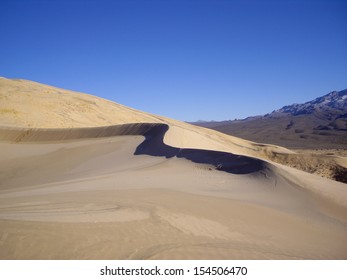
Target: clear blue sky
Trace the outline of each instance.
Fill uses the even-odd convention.
[[[323,0],[309,1],[289,0],[285,1],[217,0],[136,1],[72,0],[68,1],[0,0],[0,77],[27,79],[59,87],[93,94],[141,110],[182,120],[221,120],[247,117],[251,115],[264,114],[285,105],[307,101],[332,91],[347,88],[347,1]]]

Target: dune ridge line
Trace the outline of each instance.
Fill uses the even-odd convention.
[[[140,135],[146,138],[136,149],[134,155],[146,155],[170,158],[174,157],[187,159],[193,162],[203,164],[208,164],[219,170],[234,174],[246,174],[256,172],[262,170],[266,167],[265,161],[258,159],[242,155],[237,155],[232,153],[210,150],[173,147],[164,143],[164,136],[169,129],[169,125],[157,123],[134,123],[128,124],[100,127],[80,128],[22,128],[4,127],[0,128],[0,141],[23,142],[42,142],[71,140],[129,135]]]

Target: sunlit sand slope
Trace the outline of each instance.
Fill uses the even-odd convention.
[[[27,128],[31,128],[35,130],[37,128],[80,128],[104,126],[109,126],[132,123],[164,123],[170,125],[170,129],[165,135],[164,141],[169,145],[177,147],[208,149],[224,151],[248,155],[254,155],[267,154],[269,150],[271,151],[291,153],[289,150],[279,147],[271,145],[262,145],[214,131],[167,118],[139,111],[101,98],[86,94],[61,89],[25,80],[13,80],[4,78],[0,78],[0,126],[4,127]]]

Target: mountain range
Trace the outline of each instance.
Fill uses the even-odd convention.
[[[209,122],[203,121],[199,121],[192,124],[213,129],[227,134],[232,135],[256,142],[266,143],[284,146],[288,148],[307,149],[343,149],[347,147],[347,89],[340,91],[334,91],[310,101],[300,104],[294,104],[285,106],[266,115],[249,117],[243,120],[225,121],[213,121]]]

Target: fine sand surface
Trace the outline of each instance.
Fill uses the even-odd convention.
[[[347,259],[347,185],[301,171],[271,161],[264,155],[272,153],[296,154],[290,150],[272,145],[258,144],[165,118],[144,113],[110,102],[95,98],[95,104],[100,110],[96,112],[90,109],[89,121],[78,113],[70,118],[55,119],[55,112],[49,114],[46,105],[58,106],[56,116],[60,116],[59,109],[76,97],[85,100],[95,97],[61,90],[62,97],[55,97],[56,92],[60,90],[31,82],[1,79],[0,92],[8,102],[1,101],[3,116],[16,109],[17,117],[0,117],[0,259]],[[28,97],[38,101],[16,106],[14,100],[19,100],[26,87]],[[97,115],[107,119],[107,123],[93,123]],[[41,93],[44,87],[50,88],[52,95]],[[114,108],[114,112],[105,113],[108,105]],[[23,110],[31,106],[26,117],[22,116]]]

